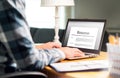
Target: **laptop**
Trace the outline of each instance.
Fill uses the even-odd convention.
[[[84,52],[85,53],[85,57],[81,57],[67,58],[70,59],[75,59],[86,58],[99,56],[101,49],[103,39],[105,31],[105,26],[106,20],[104,19],[68,19],[66,28],[65,29],[64,38],[63,36],[62,46],[67,47],[77,48]]]

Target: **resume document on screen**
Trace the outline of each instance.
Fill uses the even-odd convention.
[[[82,27],[71,27],[69,35],[68,40],[67,46],[71,46],[84,48],[93,49],[95,48],[95,44],[97,37],[98,32],[98,28],[97,27],[95,28],[96,27],[92,28],[91,26],[91,28],[80,26]]]

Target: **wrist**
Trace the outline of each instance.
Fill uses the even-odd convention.
[[[62,50],[58,49],[57,49],[61,56],[61,60],[64,60],[66,58],[65,54]]]

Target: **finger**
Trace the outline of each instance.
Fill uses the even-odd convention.
[[[78,49],[78,50],[75,51],[79,53],[83,55],[84,55],[84,52]]]
[[[76,51],[74,54],[74,56],[83,56],[86,55],[82,52]]]
[[[60,48],[61,46],[61,44],[57,43],[52,44],[54,45],[53,48]]]

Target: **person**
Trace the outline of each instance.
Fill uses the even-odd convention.
[[[42,45],[40,45],[39,49],[36,48],[31,36],[30,31],[29,25],[28,24],[26,20],[25,13],[25,1],[23,0],[0,0],[0,53],[1,51],[6,58],[7,56],[7,60],[8,61],[4,62],[5,72],[12,72],[14,71],[9,71],[14,67],[15,67],[21,70],[29,70],[33,71],[38,70],[42,70],[45,66],[50,64],[51,63],[57,62],[66,58],[78,56],[84,56],[84,53],[81,51],[75,48],[63,47],[61,47],[58,43],[52,42],[48,42]]]

